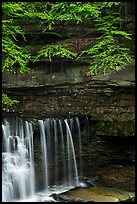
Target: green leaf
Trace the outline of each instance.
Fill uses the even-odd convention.
[[[20,102],[17,100],[13,100],[8,97],[7,94],[3,93],[2,96],[2,104],[4,105],[11,106],[18,103]]]

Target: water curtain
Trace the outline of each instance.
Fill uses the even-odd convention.
[[[48,194],[53,186],[55,188],[62,185],[70,187],[79,185],[79,176],[81,175],[82,171],[81,144],[80,123],[78,117],[67,119],[62,120],[53,118],[47,118],[43,120],[38,120],[38,124],[39,136],[34,136],[33,128],[32,123],[24,120],[20,118],[16,117],[17,118],[4,119],[2,123],[2,149],[3,147],[2,154],[2,202],[14,201],[24,199],[32,196],[36,194],[39,190],[37,187],[39,182],[39,174],[41,174],[40,169],[41,167],[43,169],[42,174],[42,180],[43,184],[42,191]],[[36,152],[39,152],[40,156],[39,160],[42,161],[38,164]],[[39,150],[38,148],[37,143],[39,144]]]

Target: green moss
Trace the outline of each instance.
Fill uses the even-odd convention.
[[[126,122],[122,122],[114,121],[115,122],[101,121],[97,122],[95,129],[95,133],[100,135],[104,135],[121,136],[134,136],[135,134],[134,126],[134,122],[133,117],[131,122],[131,120]]]
[[[129,115],[127,121],[130,122],[135,122],[135,115]]]

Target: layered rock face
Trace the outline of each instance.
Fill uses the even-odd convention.
[[[50,75],[46,75],[47,67],[36,70],[38,71],[27,74],[23,74],[25,75],[18,74],[16,80],[14,75],[10,77],[11,83],[8,82],[8,87],[6,84],[4,90],[8,94],[13,98],[19,100],[20,102],[17,106],[11,107],[10,112],[14,112],[19,114],[24,117],[29,118],[41,118],[53,116],[56,117],[81,116],[88,116],[94,129],[94,133],[98,135],[134,135],[135,106],[134,79],[134,67],[129,67],[125,70],[122,70],[118,73],[111,73],[110,75],[104,76],[93,77],[90,79],[83,79],[80,75],[74,78],[66,76],[64,81],[58,78],[58,74],[63,74],[59,69],[57,73],[55,71],[53,80],[49,82],[43,79],[48,77]],[[75,67],[72,68],[71,74],[76,72]],[[34,76],[36,80],[32,80]],[[29,81],[30,76],[30,83],[26,82]],[[23,76],[25,78],[22,80]]]

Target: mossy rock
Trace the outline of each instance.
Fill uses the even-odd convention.
[[[64,196],[64,199],[66,195],[67,199],[69,198],[67,197],[73,198],[73,202],[77,202],[77,200],[83,200],[87,202],[128,202],[130,200],[132,202],[133,202],[135,197],[135,193],[133,192],[129,192],[121,190],[115,188],[105,187],[90,187],[88,188],[79,188],[73,189],[69,191],[62,194],[60,194]]]

